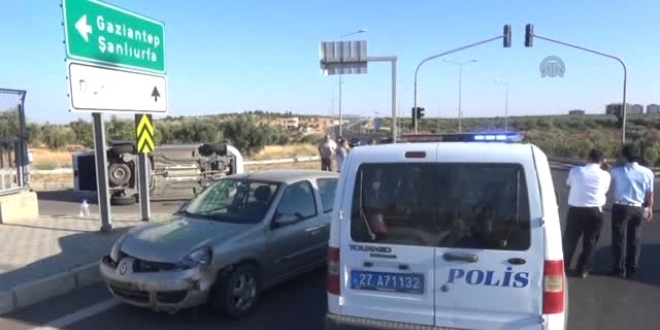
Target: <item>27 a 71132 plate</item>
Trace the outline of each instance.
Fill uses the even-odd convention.
[[[378,291],[414,294],[423,294],[424,290],[424,275],[416,273],[395,273],[383,272],[361,271],[355,270],[351,272],[351,289]]]

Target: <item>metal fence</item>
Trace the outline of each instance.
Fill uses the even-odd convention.
[[[29,188],[28,134],[26,124],[24,105],[26,91],[0,88],[0,195],[5,195],[18,192]]]

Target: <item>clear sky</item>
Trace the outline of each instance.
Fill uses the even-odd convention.
[[[448,56],[454,61],[479,60],[463,68],[463,110],[465,116],[501,116],[504,112],[504,87],[495,83],[497,77],[509,83],[510,115],[560,114],[576,107],[591,113],[602,113],[606,103],[620,102],[622,94],[622,67],[615,61],[535,39],[533,49],[523,46],[525,24],[532,22],[538,35],[584,46],[621,57],[628,65],[628,101],[634,103],[660,103],[660,19],[660,0],[568,0],[546,1],[512,0],[396,0],[330,1],[308,0],[196,0],[184,1],[162,0],[111,0],[113,4],[164,22],[166,27],[166,53],[169,82],[170,115],[212,114],[256,109],[314,114],[329,114],[338,76],[322,77],[319,68],[319,41],[341,40],[340,35],[366,28],[369,32],[349,38],[368,40],[369,56],[399,56],[398,81],[400,115],[409,116],[412,103],[414,68],[426,57],[501,34],[504,23],[513,25],[513,47],[505,49],[499,41]],[[0,87],[29,90],[25,109],[30,120],[62,123],[90,115],[69,113],[68,109],[61,9],[57,0],[6,0],[2,7],[2,49],[0,53]],[[381,116],[391,111],[390,84],[390,66],[385,63],[369,64],[368,74],[344,76],[343,101],[344,113],[371,115],[377,110]],[[419,83],[419,105],[426,108],[427,117],[454,117],[458,111],[458,67],[437,59],[421,68]],[[549,55],[559,56],[566,64],[565,78],[541,78],[538,65]]]

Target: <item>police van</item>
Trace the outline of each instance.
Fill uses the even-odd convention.
[[[472,330],[491,329],[546,330],[565,329],[567,318],[567,284],[564,270],[559,213],[548,158],[537,146],[522,143],[522,134],[504,133],[500,134],[453,134],[435,136],[435,142],[413,142],[355,148],[349,155],[342,170],[335,202],[337,213],[333,218],[329,243],[327,329],[451,329]]]

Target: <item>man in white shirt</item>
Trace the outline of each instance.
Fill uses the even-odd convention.
[[[324,139],[320,143],[318,146],[318,151],[321,158],[321,171],[332,171],[332,159],[335,155],[336,150],[337,146],[336,142],[332,139],[330,135],[326,135]]]
[[[575,273],[582,278],[588,277],[593,268],[594,260],[594,250],[599,239],[604,220],[602,208],[606,202],[606,195],[609,189],[611,180],[610,174],[601,168],[605,162],[603,152],[593,148],[588,154],[588,163],[581,167],[574,167],[570,170],[566,184],[570,187],[568,201],[569,207],[566,222],[566,226],[563,236],[563,247],[565,270],[569,271],[578,240],[582,237],[582,252],[578,260]]]

